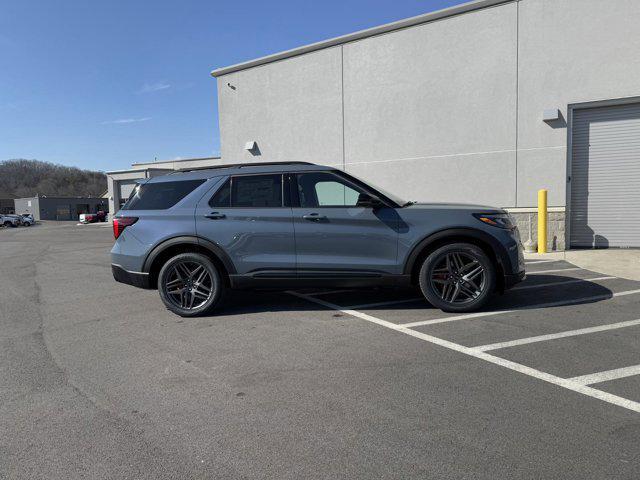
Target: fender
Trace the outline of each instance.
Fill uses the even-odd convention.
[[[237,273],[234,265],[229,257],[221,247],[215,243],[197,236],[178,236],[166,240],[155,247],[151,251],[147,256],[143,265],[142,271],[146,273],[150,272],[152,264],[158,256],[167,249],[176,245],[185,244],[196,245],[205,248],[215,255],[223,264],[229,274],[233,274]]]
[[[499,264],[503,271],[510,271],[505,266],[510,264],[508,253],[504,246],[496,239],[491,235],[483,231],[471,228],[449,228],[434,233],[421,240],[411,251],[406,260],[403,271],[404,274],[411,274],[421,252],[426,248],[442,239],[449,237],[470,237],[478,240],[490,246]]]

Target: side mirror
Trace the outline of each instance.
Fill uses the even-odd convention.
[[[376,209],[384,207],[385,205],[380,199],[374,196],[364,193],[360,193],[356,205],[357,207],[368,208]]]

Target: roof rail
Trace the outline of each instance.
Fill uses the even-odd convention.
[[[288,162],[282,161],[284,162],[258,162],[252,163],[230,164],[210,166],[192,167],[190,168],[178,169],[170,173],[172,174],[179,173],[202,170],[234,168],[258,167],[262,166],[285,165],[315,165],[309,162],[296,161],[292,161]]]

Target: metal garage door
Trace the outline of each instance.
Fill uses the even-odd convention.
[[[640,104],[625,105],[573,110],[572,144],[570,245],[575,247],[640,247]]]

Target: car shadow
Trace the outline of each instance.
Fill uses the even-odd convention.
[[[494,294],[487,305],[476,311],[487,312],[505,310],[522,310],[562,306],[561,303],[572,305],[596,303],[613,297],[613,291],[603,285],[574,277],[555,275],[535,275],[515,288],[502,294]],[[373,289],[345,289],[334,293],[327,289],[326,294],[321,290],[308,291],[300,290],[302,294],[314,293],[311,297],[331,304],[343,309],[352,309],[364,311],[389,311],[402,312],[428,311],[441,312],[426,301],[418,288],[375,288]],[[325,308],[317,303],[280,291],[231,291],[223,306],[213,315],[239,315],[264,312],[316,311]]]

